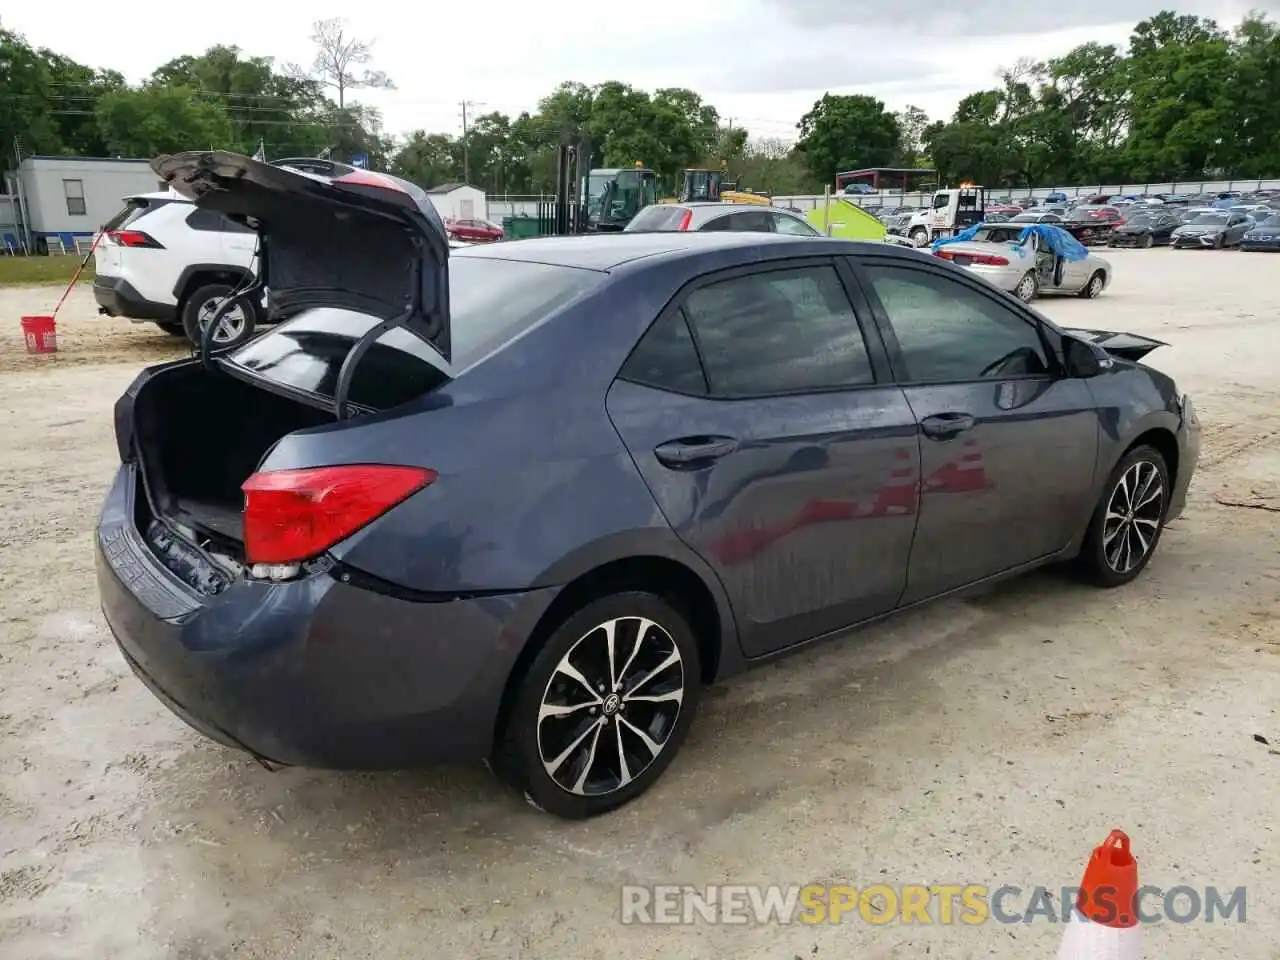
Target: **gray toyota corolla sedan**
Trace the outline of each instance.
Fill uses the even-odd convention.
[[[244,296],[268,296],[279,324],[239,347],[157,366],[142,372],[115,407],[120,466],[102,512],[97,544],[102,608],[129,665],[163,703],[203,734],[272,764],[375,769],[455,758],[483,758],[538,806],[565,818],[597,815],[638,796],[663,773],[690,727],[704,685],[868,621],[1050,562],[1069,560],[1101,586],[1126,584],[1149,563],[1165,523],[1180,514],[1199,452],[1199,421],[1170,378],[1138,362],[1159,342],[1119,333],[1064,330],[979,278],[938,258],[885,244],[727,232],[543,238],[449,251],[443,225],[418,187],[364,170],[329,179],[215,151],[160,158],[155,170],[198,204],[236,218],[260,232],[260,279]]]

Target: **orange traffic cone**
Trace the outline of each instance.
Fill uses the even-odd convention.
[[[1116,828],[1094,851],[1086,867],[1079,894],[1057,956],[1059,960],[1141,960],[1141,928],[1138,922],[1138,875],[1136,859],[1130,853],[1128,835]]]

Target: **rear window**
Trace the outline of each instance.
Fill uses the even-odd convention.
[[[684,215],[688,212],[688,208],[669,204],[658,204],[649,206],[641,210],[630,222],[626,228],[626,232],[657,231],[664,231],[668,232],[677,231]]]
[[[131,198],[126,201],[126,206],[103,225],[102,230],[107,231],[123,229],[145,214],[173,201],[163,199]]]
[[[372,409],[389,409],[424,394],[527,331],[544,317],[606,277],[599,271],[518,261],[459,256],[449,260],[452,363],[448,363],[429,345],[405,329],[394,329],[382,335],[357,366],[348,399],[353,403]],[[268,380],[332,400],[342,364],[355,341],[381,321],[367,315],[337,308],[314,308],[299,314],[245,345],[231,356],[229,361]]]

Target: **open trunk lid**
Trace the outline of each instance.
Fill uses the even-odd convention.
[[[337,307],[365,314],[378,320],[351,349],[333,396],[337,417],[346,416],[346,397],[356,366],[381,335],[401,326],[432,346],[447,362],[451,357],[448,267],[449,244],[443,222],[423,190],[394,176],[364,170],[334,171],[335,176],[277,166],[225,151],[200,151],[158,157],[151,167],[175,190],[201,207],[216,210],[255,229],[260,237],[257,283],[238,292],[242,297],[267,289],[272,319],[284,319],[310,307]],[[206,358],[212,345],[208,336],[200,349]]]
[[[1066,328],[1062,331],[1069,335],[1101,347],[1108,353],[1118,358],[1134,362],[1139,361],[1160,346],[1167,346],[1164,342],[1128,333],[1103,331],[1073,328]]]

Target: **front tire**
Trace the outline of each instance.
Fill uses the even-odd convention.
[[[1153,247],[1154,243],[1154,239],[1153,235],[1148,233],[1149,234],[1144,235],[1142,246],[1145,249],[1149,249]]]
[[[182,322],[185,334],[194,346],[199,346],[203,327],[211,318],[219,303],[235,291],[235,287],[225,283],[210,283],[199,287],[189,295],[182,309]],[[220,350],[238,346],[252,337],[256,326],[260,319],[258,306],[249,298],[243,298],[223,321],[220,329],[214,336],[214,348]]]
[[[586,819],[614,810],[641,795],[657,780],[678,752],[696,711],[701,681],[699,647],[687,619],[664,599],[648,592],[626,591],[593,601],[566,619],[550,636],[520,681],[495,753],[493,768],[539,809],[565,819]]]
[[[1088,580],[1101,587],[1115,587],[1131,582],[1143,571],[1154,553],[1161,537],[1170,494],[1170,476],[1164,457],[1155,448],[1144,445],[1132,450],[1121,459],[1110,476],[1089,525],[1079,559],[1080,569]]]
[[[928,231],[922,228],[916,228],[909,233],[908,237],[913,247],[919,249],[927,245],[929,241]]]

